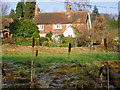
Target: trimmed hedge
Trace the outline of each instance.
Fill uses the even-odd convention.
[[[62,43],[64,43],[59,46],[63,47],[61,46],[66,47],[67,47],[69,43],[71,43],[73,48],[75,45],[76,40],[75,42],[76,39],[72,37],[63,37],[62,39]]]
[[[57,44],[54,43],[50,41],[45,41],[42,45],[42,46],[53,47],[57,47]]]
[[[17,38],[17,42],[16,43],[17,45],[30,46],[32,45],[32,39],[30,38],[31,39],[25,38]],[[35,39],[35,46],[40,46],[40,44],[39,39]]]
[[[60,44],[59,47],[68,47],[68,43],[63,43],[65,44]]]
[[[17,44],[20,45],[27,46],[31,46],[32,44],[32,38],[17,38]],[[42,46],[42,44],[46,41],[48,41],[48,38],[42,37],[39,39],[40,38],[35,38],[35,46]]]

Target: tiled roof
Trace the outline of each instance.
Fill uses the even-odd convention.
[[[7,26],[9,26],[11,22],[12,24],[13,20],[12,18],[2,17],[2,20],[1,25],[3,29]]]
[[[79,23],[77,22],[81,23],[85,23],[87,19],[87,17],[88,11],[71,11],[70,14],[67,14],[67,12],[60,12],[46,13],[39,13],[39,14],[35,16],[34,21],[36,24],[60,24],[75,23]]]

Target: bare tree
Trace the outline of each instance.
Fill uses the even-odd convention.
[[[71,10],[74,11],[81,11],[91,9],[92,7],[89,3],[90,0],[71,0],[73,1],[70,0],[66,0],[65,3],[66,4],[70,4],[71,6]]]
[[[9,5],[8,4],[3,2],[3,4],[1,1],[0,6],[0,16],[6,16],[8,13],[9,9]]]

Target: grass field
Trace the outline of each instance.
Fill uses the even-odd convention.
[[[89,50],[90,49],[86,47],[72,48],[70,58],[68,61],[68,48],[55,48],[43,47],[37,46],[33,49],[36,50],[38,50],[39,55],[38,56],[36,59],[36,60],[39,64],[39,62],[47,63],[60,62],[64,63],[62,62],[70,62],[70,61],[78,63],[76,62],[91,62],[95,61],[93,62],[103,61],[116,60],[120,60],[119,53],[115,52],[110,52],[106,53],[104,52],[92,51],[90,54]],[[22,62],[31,60],[32,53],[31,51],[31,47],[27,46],[10,45],[3,45],[2,48],[2,60],[4,61],[15,62],[17,61]]]
[[[70,57],[69,61],[68,59],[68,55],[66,54],[59,54],[49,55],[51,54],[47,55],[38,55],[38,57],[34,59],[36,59],[36,62],[41,63],[63,63],[68,62],[66,63],[70,62],[74,62],[76,63],[81,62],[79,63],[84,62],[96,62],[109,61],[120,60],[119,53],[82,53],[80,54],[71,54]],[[2,58],[3,61],[10,62],[21,62],[30,61],[32,56],[30,55],[3,55]]]

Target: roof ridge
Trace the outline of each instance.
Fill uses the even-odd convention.
[[[83,11],[73,11],[73,13],[78,12],[90,12],[87,10]]]
[[[41,14],[47,14],[50,13],[48,14],[59,13],[67,13],[65,12],[45,12],[43,13],[38,13]],[[72,13],[83,12],[90,12],[87,10],[83,11],[71,11]]]
[[[64,12],[45,12],[43,13],[38,13],[41,14],[47,14],[50,13],[48,14],[57,13],[66,13]]]

